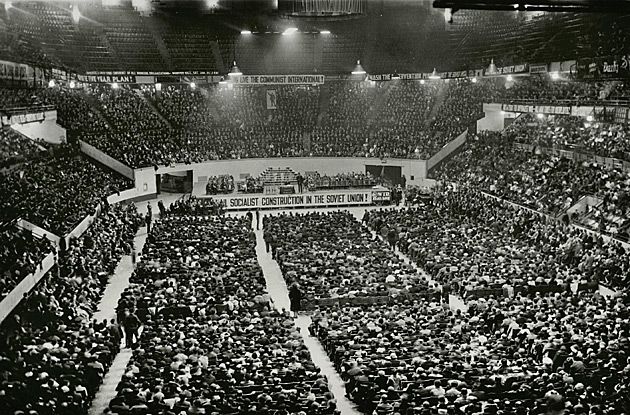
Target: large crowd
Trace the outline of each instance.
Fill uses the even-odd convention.
[[[302,289],[305,304],[314,305],[322,298],[357,297],[401,295],[428,290],[428,280],[413,267],[407,264],[394,253],[391,246],[395,246],[396,240],[388,230],[383,230],[387,243],[377,237],[351,214],[345,211],[321,213],[267,215],[263,218],[264,238],[267,248],[278,262],[288,286],[297,283]]]
[[[549,153],[536,148],[529,150],[514,145],[514,141],[526,140],[532,127],[529,123],[518,123],[501,133],[486,132],[475,136],[467,142],[465,149],[439,168],[436,176],[448,181],[456,181],[528,207],[557,216],[565,215],[572,216],[567,211],[585,196],[595,196],[600,202],[589,207],[587,212],[590,226],[626,240],[630,221],[630,205],[628,201],[630,186],[630,175],[621,167],[608,166],[593,159],[582,160]]]
[[[403,210],[382,210],[372,213],[370,219],[371,227],[378,231],[383,227],[396,230],[399,247],[434,279],[449,286],[466,298],[477,290],[497,289],[501,292],[506,289],[533,291],[547,289],[562,291],[573,289],[593,290],[601,283],[621,289],[627,286],[630,267],[630,252],[616,241],[606,242],[600,237],[586,231],[571,228],[543,215],[492,197],[485,197],[475,190],[439,188],[429,199]]]
[[[133,204],[126,207],[112,206],[100,214],[86,233],[79,238],[72,240],[66,250],[59,253],[57,264],[2,323],[0,328],[2,343],[0,350],[0,412],[8,414],[86,414],[91,400],[94,396],[106,371],[120,347],[120,338],[115,335],[116,324],[104,321],[93,321],[92,317],[108,280],[122,255],[131,253],[131,245],[141,220]]]
[[[255,239],[251,229],[251,219],[219,216],[195,216],[175,214],[165,216],[152,230],[143,251],[142,260],[119,304],[119,311],[137,314],[144,327],[125,373],[118,387],[118,395],[110,402],[110,408],[117,413],[181,413],[196,414],[231,413],[334,414],[336,409],[325,378],[314,364],[287,310],[279,311],[274,309],[265,288],[265,281],[255,256]]]
[[[42,261],[47,255],[56,251],[52,241],[42,238],[34,237],[30,231],[20,230],[15,228],[15,224],[10,222],[5,224],[0,232],[0,269],[2,273],[0,277],[0,301],[28,275],[33,273],[39,268]]]
[[[385,414],[519,414],[617,414],[626,412],[628,405],[628,337],[629,333],[627,298],[606,299],[596,294],[585,293],[576,295],[533,295],[510,298],[490,298],[479,303],[471,302],[468,313],[453,312],[434,302],[418,299],[394,305],[347,306],[336,309],[324,309],[315,314],[311,330],[316,333],[346,384],[347,393],[364,413]]]
[[[125,189],[130,185],[127,180],[96,166],[79,155],[73,146],[65,146],[55,150],[55,155],[43,159],[25,162],[17,168],[0,173],[0,219],[4,221],[23,218],[59,236],[64,236],[83,220],[85,216],[92,214],[104,197]]]

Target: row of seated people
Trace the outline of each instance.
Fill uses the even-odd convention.
[[[199,216],[168,214],[152,228],[142,254],[142,259],[119,303],[119,310],[133,310],[143,323],[143,330],[118,388],[118,394],[110,403],[110,409],[117,414],[255,414],[293,414],[302,413],[331,415],[337,412],[325,378],[314,365],[288,311],[274,309],[255,252],[256,241],[251,226],[251,217]]]
[[[470,140],[463,151],[438,168],[437,176],[449,181],[460,181],[500,197],[552,215],[560,215],[575,204],[584,196],[594,196],[602,200],[599,210],[603,220],[597,225],[599,229],[622,239],[626,239],[630,215],[630,181],[627,173],[620,167],[608,167],[593,161],[580,161],[539,151],[526,151],[512,144],[513,137],[523,136],[520,131],[529,127],[525,124],[507,130],[501,133],[485,132]]]
[[[0,168],[9,167],[28,160],[31,159],[43,156],[46,154],[46,150],[38,142],[34,141],[7,127],[0,128]]]
[[[438,303],[422,299],[402,301],[394,305],[347,306],[317,310],[310,331],[317,335],[346,384],[346,392],[364,413],[383,414],[427,415],[442,414],[488,415],[567,414],[574,415],[622,413],[626,410],[630,362],[628,353],[630,329],[627,293],[616,300],[589,293],[517,296],[512,298],[490,298],[470,303],[467,312],[448,310]]]
[[[11,220],[21,217],[59,236],[63,236],[69,232],[86,216],[93,213],[100,199],[131,186],[128,180],[100,168],[81,157],[73,146],[65,145],[55,150],[56,154],[39,161],[25,162],[18,168],[0,173],[0,218],[4,221]]]
[[[87,414],[89,407],[104,374],[120,348],[120,336],[116,324],[94,321],[93,317],[108,280],[122,256],[131,252],[131,245],[141,220],[134,205],[124,206],[112,206],[102,212],[82,237],[72,240],[66,251],[59,253],[57,264],[4,321],[0,327],[2,342],[0,349],[0,413],[7,414],[59,415]]]
[[[399,248],[436,280],[467,298],[479,289],[500,289],[510,287],[517,289],[535,289],[542,286],[596,288],[599,283],[621,288],[627,285],[630,266],[630,252],[614,240],[605,243],[601,237],[577,228],[573,229],[539,214],[498,199],[485,197],[475,190],[465,188],[456,190],[445,187],[436,190],[430,199],[420,202],[417,206],[399,210],[383,210],[370,213],[369,221],[372,228],[378,232],[381,227],[396,228]]]
[[[303,290],[303,297],[305,304],[314,304],[324,298],[379,296],[395,295],[428,290],[428,280],[410,265],[403,262],[386,243],[376,237],[351,214],[345,210],[325,213],[289,214],[263,216],[264,239],[269,250],[277,261],[288,286],[297,283]]]
[[[29,231],[18,229],[12,221],[7,224],[4,224],[0,233],[0,301],[1,301],[28,275],[36,271],[39,267],[42,261],[48,254],[56,252],[54,245],[51,241],[45,238],[39,238],[35,236]]]
[[[588,122],[583,117],[565,116],[548,116],[540,118],[531,114],[523,114],[510,128],[508,137],[516,142],[536,145],[542,147],[552,147],[559,148],[606,157],[611,157],[630,161],[630,127],[624,124],[601,122]]]
[[[218,176],[213,176],[209,177],[206,186],[206,194],[209,195],[224,194],[228,194],[233,193],[235,189],[234,180],[233,176],[229,175],[220,175]]]
[[[333,189],[344,188],[353,188],[372,187],[377,183],[377,179],[369,173],[359,173],[355,172],[349,173],[341,173],[331,176],[325,175],[321,175],[317,172],[313,172],[306,174],[305,181],[306,187],[309,191]]]
[[[562,101],[569,101],[574,105],[586,104],[597,100],[604,97],[605,83],[593,82],[582,82],[570,80],[554,80],[547,74],[541,74],[516,79],[505,92],[503,99],[509,101],[512,99],[532,101],[541,104],[552,104]]]

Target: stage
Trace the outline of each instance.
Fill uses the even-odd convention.
[[[354,189],[344,189],[298,193],[294,194],[282,194],[268,195],[260,193],[252,194],[240,193],[205,195],[205,186],[196,186],[193,190],[193,196],[200,198],[210,198],[223,204],[226,210],[280,209],[355,206],[365,206],[386,202],[382,196],[385,193],[389,194],[389,190],[379,185],[372,188]]]

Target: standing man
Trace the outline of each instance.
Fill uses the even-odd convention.
[[[301,306],[302,294],[298,285],[295,281],[290,287],[289,292],[290,304],[290,308],[291,312],[295,313],[295,317],[297,317],[299,311],[301,311]]]
[[[303,192],[303,187],[304,179],[300,173],[298,173],[296,180],[297,180],[299,194]]]
[[[123,321],[123,326],[125,337],[126,348],[131,348],[135,343],[138,339],[138,330],[140,326],[140,322],[137,316],[133,313],[128,310],[125,310]]]
[[[256,218],[256,229],[259,230],[260,228],[260,209],[258,208],[257,207],[255,212]]]

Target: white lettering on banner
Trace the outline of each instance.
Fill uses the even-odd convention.
[[[331,193],[295,195],[251,196],[212,196],[212,199],[222,204],[226,210],[235,209],[246,209],[275,207],[279,208],[288,207],[312,207],[332,205],[363,205],[372,204],[373,200],[371,191],[357,191],[359,192],[339,193]]]
[[[545,64],[541,64],[539,65],[530,65],[530,73],[534,74],[537,73],[543,73],[547,72],[547,65]]]
[[[509,104],[502,104],[502,110],[506,112],[527,113],[542,113],[546,114],[567,115],[571,115],[571,107],[567,106],[553,106],[531,105]]]
[[[324,84],[325,80],[325,75],[242,75],[240,76],[233,77],[232,82],[237,85],[271,85],[284,84],[288,85],[309,84]]]

